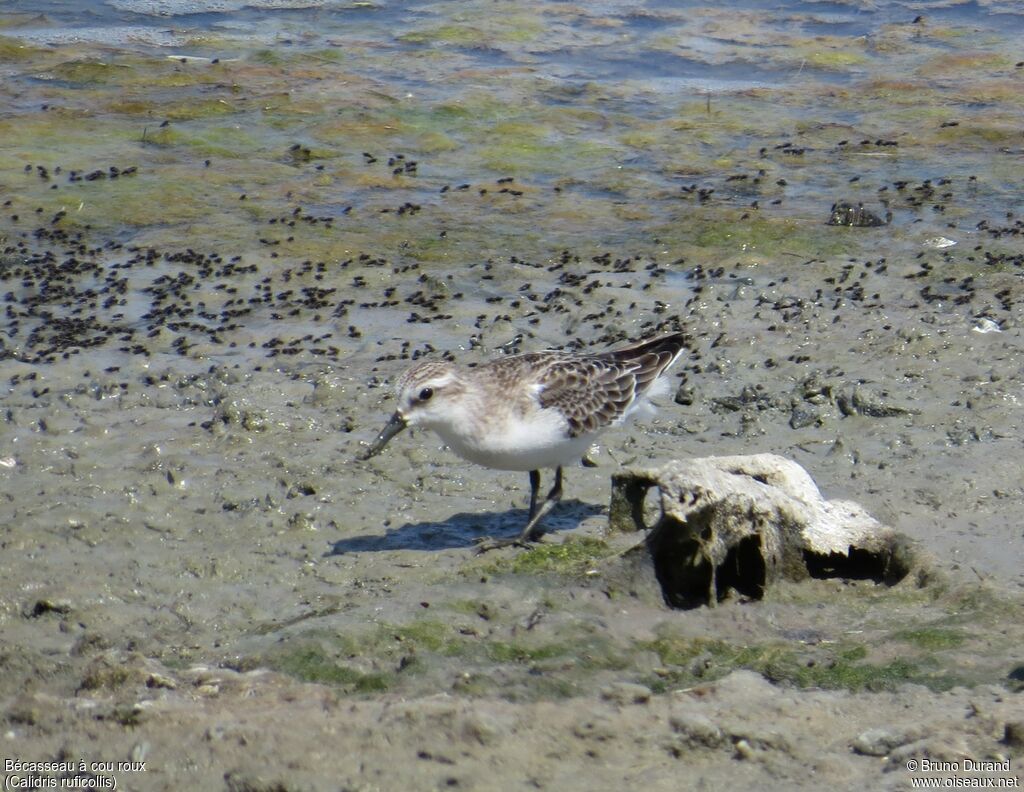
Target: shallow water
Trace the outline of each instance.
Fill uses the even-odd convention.
[[[295,769],[280,788],[397,788],[421,782],[435,731],[475,756],[490,726],[451,739],[430,720],[440,697],[487,712],[522,712],[521,737],[538,719],[509,701],[541,701],[578,720],[548,738],[550,788],[595,788],[587,775],[555,782],[618,743],[592,731],[592,711],[613,720],[631,770],[651,758],[648,788],[679,788],[678,728],[659,713],[622,730],[623,706],[595,698],[606,683],[701,686],[739,666],[826,688],[917,683],[907,694],[813,693],[776,684],[757,706],[742,685],[712,713],[729,737],[717,755],[680,748],[707,787],[751,787],[766,768],[731,751],[754,722],[800,749],[772,748],[770,772],[796,788],[903,783],[889,765],[850,752],[860,731],[932,713],[927,756],[991,756],[1004,750],[993,709],[964,729],[965,702],[1003,701],[1019,673],[1020,518],[1022,227],[1022,16],[1018,3],[740,3],[598,2],[238,3],[154,2],[21,2],[0,7],[0,572],[0,701],[18,701],[5,733],[12,756],[108,757],[151,753],[152,775],[120,780],[165,790],[222,785],[226,766],[262,771],[251,750],[271,734],[285,738],[261,757],[272,770]],[[764,601],[668,612],[650,580],[617,580],[603,561],[546,575],[518,566],[604,536],[610,472],[673,458],[769,451],[798,460],[830,498],[850,498],[909,537],[966,590],[820,581],[783,587]],[[545,523],[551,543],[534,553],[474,557],[476,538],[518,532],[524,521],[527,477],[466,466],[426,433],[406,432],[369,463],[355,461],[392,409],[388,385],[413,359],[450,354],[472,363],[504,352],[570,345],[586,349],[685,326],[695,347],[672,374],[681,391],[651,422],[607,433],[596,470],[566,470],[566,498]],[[381,757],[369,743],[317,756],[310,747],[378,729],[379,711],[336,704],[350,694],[427,717]],[[499,739],[477,772],[482,789],[541,756],[528,742]],[[827,224],[838,201],[872,214],[889,223],[860,229]],[[312,702],[334,732],[312,731],[297,702]],[[988,685],[984,694],[935,695],[920,686]],[[440,787],[465,770],[462,752],[451,765],[435,762]],[[250,704],[273,717],[266,727],[236,721]],[[273,693],[281,678],[246,670],[270,667],[304,681]],[[230,780],[231,788],[268,788],[272,782]],[[640,755],[634,735],[653,735]],[[860,397],[878,410],[850,410]]]

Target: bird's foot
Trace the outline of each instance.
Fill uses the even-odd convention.
[[[492,550],[499,549],[504,547],[515,546],[525,549],[529,549],[536,545],[540,540],[541,534],[531,535],[526,536],[518,536],[499,539],[487,537],[481,537],[476,542],[475,555],[481,555]]]

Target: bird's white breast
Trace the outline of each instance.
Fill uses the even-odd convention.
[[[452,420],[436,423],[430,426],[455,453],[471,462],[495,469],[526,471],[567,464],[577,460],[587,451],[593,439],[588,436],[572,438],[568,432],[569,426],[563,416],[555,409],[536,409],[521,415],[509,410],[495,410],[477,415],[477,420]]]

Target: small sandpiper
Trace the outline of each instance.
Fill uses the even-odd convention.
[[[685,334],[676,332],[593,354],[552,350],[501,357],[470,369],[445,362],[427,362],[411,367],[396,383],[397,409],[369,448],[358,459],[365,460],[377,455],[394,436],[410,425],[433,429],[456,454],[470,461],[492,469],[528,471],[531,490],[529,520],[517,538],[481,541],[478,552],[513,544],[523,546],[540,538],[539,522],[562,497],[562,466],[581,458],[604,429],[622,423],[646,403],[653,392],[667,390],[661,377],[685,350]],[[539,508],[540,468],[555,468],[555,482]]]

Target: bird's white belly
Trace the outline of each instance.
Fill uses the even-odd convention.
[[[481,425],[453,427],[449,425],[432,427],[449,447],[462,458],[489,468],[518,471],[527,471],[564,465],[579,460],[593,443],[593,436],[569,437],[565,420],[554,409],[537,412],[529,421],[509,419],[496,426]]]

